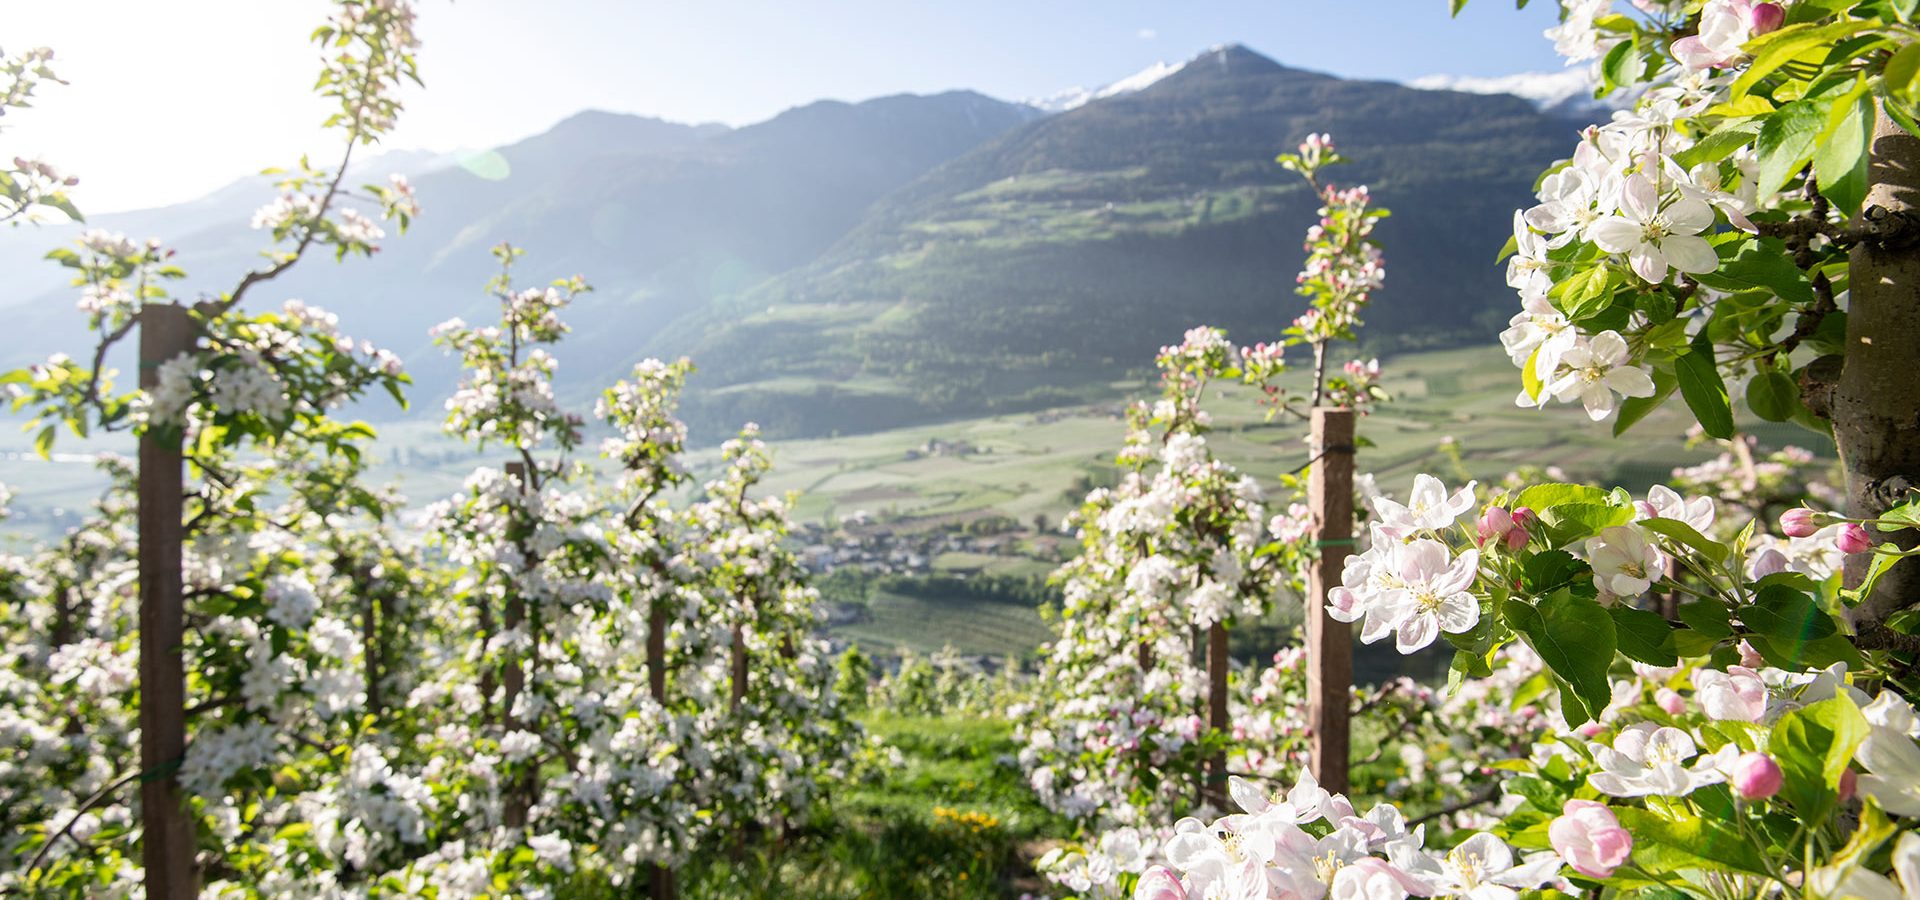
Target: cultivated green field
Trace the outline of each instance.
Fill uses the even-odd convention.
[[[771,490],[795,492],[801,522],[868,520],[891,532],[912,532],[992,516],[1009,517],[1029,531],[1001,553],[946,552],[932,558],[933,569],[946,574],[1038,575],[1050,571],[1060,550],[1071,551],[1071,538],[1030,531],[1037,517],[1044,519],[1050,533],[1077,503],[1089,478],[1108,478],[1125,427],[1118,402],[954,422],[845,437],[775,442]],[[1519,467],[1561,467],[1570,477],[1594,479],[1638,491],[1666,479],[1674,467],[1706,459],[1710,451],[1685,449],[1680,411],[1657,412],[1620,440],[1577,408],[1519,409],[1512,403],[1520,379],[1496,348],[1476,348],[1407,355],[1388,360],[1386,384],[1396,399],[1362,421],[1359,466],[1390,493],[1402,493],[1415,472],[1433,471],[1449,481],[1496,478]],[[968,654],[1019,655],[1045,639],[1045,626],[1032,608],[937,593],[876,591],[862,620],[837,631],[881,653],[902,645],[924,654],[948,645]],[[15,489],[13,533],[50,536],[103,485],[84,453],[117,447],[112,442],[63,440],[53,462],[34,457],[26,434],[0,442],[0,481]],[[498,463],[500,454],[477,454],[441,435],[432,420],[383,424],[375,477],[397,481],[417,506],[448,496],[476,464]],[[1269,421],[1250,390],[1222,390],[1212,401],[1218,452],[1270,486],[1306,460],[1303,425],[1286,417]],[[1764,444],[1799,443],[1830,454],[1831,446],[1794,427],[1755,424]],[[711,473],[718,464],[717,447],[691,453],[695,473]],[[965,455],[927,455],[921,450],[935,440],[972,447]],[[1114,390],[1141,396],[1152,389],[1144,382]],[[416,402],[416,409],[435,410],[437,403]]]

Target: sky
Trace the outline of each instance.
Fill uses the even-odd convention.
[[[605,109],[683,121],[748,125],[805,102],[968,88],[1009,101],[1042,97],[1073,87],[1098,87],[1160,62],[1181,62],[1219,43],[1240,42],[1287,65],[1352,77],[1405,81],[1428,75],[1487,77],[1558,70],[1562,63],[1542,36],[1557,4],[1539,3],[1519,12],[1504,0],[1478,0],[1450,21],[1445,0],[1180,0],[809,0],[419,0],[423,89],[405,92],[407,108],[387,147],[444,151],[493,147],[533,134],[582,109]],[[70,84],[46,86],[31,109],[6,116],[0,154],[41,158],[83,179],[73,196],[84,211],[105,212],[183,202],[266,166],[287,165],[304,153],[332,159],[338,145],[317,127],[327,108],[309,93],[320,63],[306,36],[327,16],[323,0],[0,0],[7,15],[0,50],[54,47],[56,72]]]

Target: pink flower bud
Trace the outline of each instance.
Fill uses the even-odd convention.
[[[1776,2],[1761,2],[1753,5],[1750,12],[1749,34],[1755,37],[1769,33],[1778,29],[1784,21],[1784,9]]]
[[[1857,794],[1857,773],[1850,768],[1842,772],[1838,786],[1839,800],[1844,803],[1851,800]]]
[[[1742,665],[1748,668],[1757,669],[1765,665],[1765,660],[1758,650],[1748,642],[1742,639],[1737,648],[1741,657]]]
[[[1797,507],[1784,513],[1781,517],[1779,523],[1783,533],[1790,537],[1801,538],[1811,536],[1819,530],[1818,513],[1804,507]]]
[[[1505,539],[1506,548],[1511,552],[1520,550],[1525,547],[1530,539],[1529,531],[1517,524],[1507,532]]]
[[[1776,794],[1782,786],[1783,774],[1777,763],[1767,754],[1759,752],[1748,752],[1737,758],[1732,767],[1731,778],[1734,789],[1743,798],[1749,800],[1764,800]]]
[[[1138,882],[1133,896],[1134,900],[1185,900],[1187,893],[1177,876],[1165,866],[1156,865],[1148,869]]]
[[[1582,874],[1596,878],[1608,878],[1617,867],[1626,863],[1630,856],[1634,840],[1608,807],[1598,802],[1574,799],[1564,803],[1563,815],[1550,822],[1548,836],[1552,847],[1568,865]]]
[[[1599,722],[1589,721],[1576,728],[1576,733],[1585,738],[1592,738],[1596,737],[1605,729]]]
[[[1656,691],[1655,698],[1661,709],[1670,715],[1677,716],[1685,712],[1686,700],[1677,692],[1669,688],[1663,688]]]
[[[1484,545],[1490,541],[1503,542],[1513,526],[1512,514],[1503,507],[1494,506],[1487,509],[1480,518],[1477,524],[1477,544]]]
[[[1870,551],[1873,547],[1873,541],[1864,527],[1858,523],[1849,522],[1843,524],[1835,540],[1836,547],[1844,554],[1854,554]]]

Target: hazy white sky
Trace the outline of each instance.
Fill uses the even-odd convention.
[[[1216,43],[1240,41],[1286,64],[1344,75],[1401,80],[1432,73],[1490,76],[1559,66],[1539,32],[1552,21],[1551,2],[1517,13],[1503,0],[1477,0],[1459,20],[1448,22],[1445,0],[1180,0],[965,0],[420,0],[424,91],[412,91],[391,147],[445,150],[494,146],[537,132],[581,108],[602,108],[684,120],[747,124],[810,100],[972,88],[1007,100],[1043,96],[1067,87],[1103,85],[1160,61],[1181,61]],[[316,127],[327,110],[308,93],[319,63],[306,35],[327,15],[325,0],[1,0],[0,50],[53,46],[57,71],[72,84],[46,88],[35,109],[7,116],[0,153],[42,157],[83,179],[74,196],[84,210],[100,212],[189,200],[253,170],[289,163],[304,151],[328,159],[338,150]]]

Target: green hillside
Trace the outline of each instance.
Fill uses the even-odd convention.
[[[1349,81],[1284,67],[1241,46],[1213,50],[1142,92],[1112,97],[1008,131],[881,200],[824,257],[671,328],[659,346],[692,346],[710,389],[692,404],[697,427],[753,418],[787,435],[851,432],[955,416],[1037,409],[1113,396],[1108,384],[1139,368],[1157,348],[1196,324],[1224,325],[1244,340],[1275,333],[1302,308],[1291,290],[1317,199],[1271,158],[1312,131],[1331,131],[1354,164],[1333,173],[1343,183],[1365,183],[1396,215],[1381,227],[1391,273],[1366,330],[1378,350],[1431,347],[1488,337],[1506,320],[1511,296],[1490,259],[1514,209],[1528,199],[1532,176],[1564,149],[1571,126],[1515,98],[1415,90],[1388,83]]]

